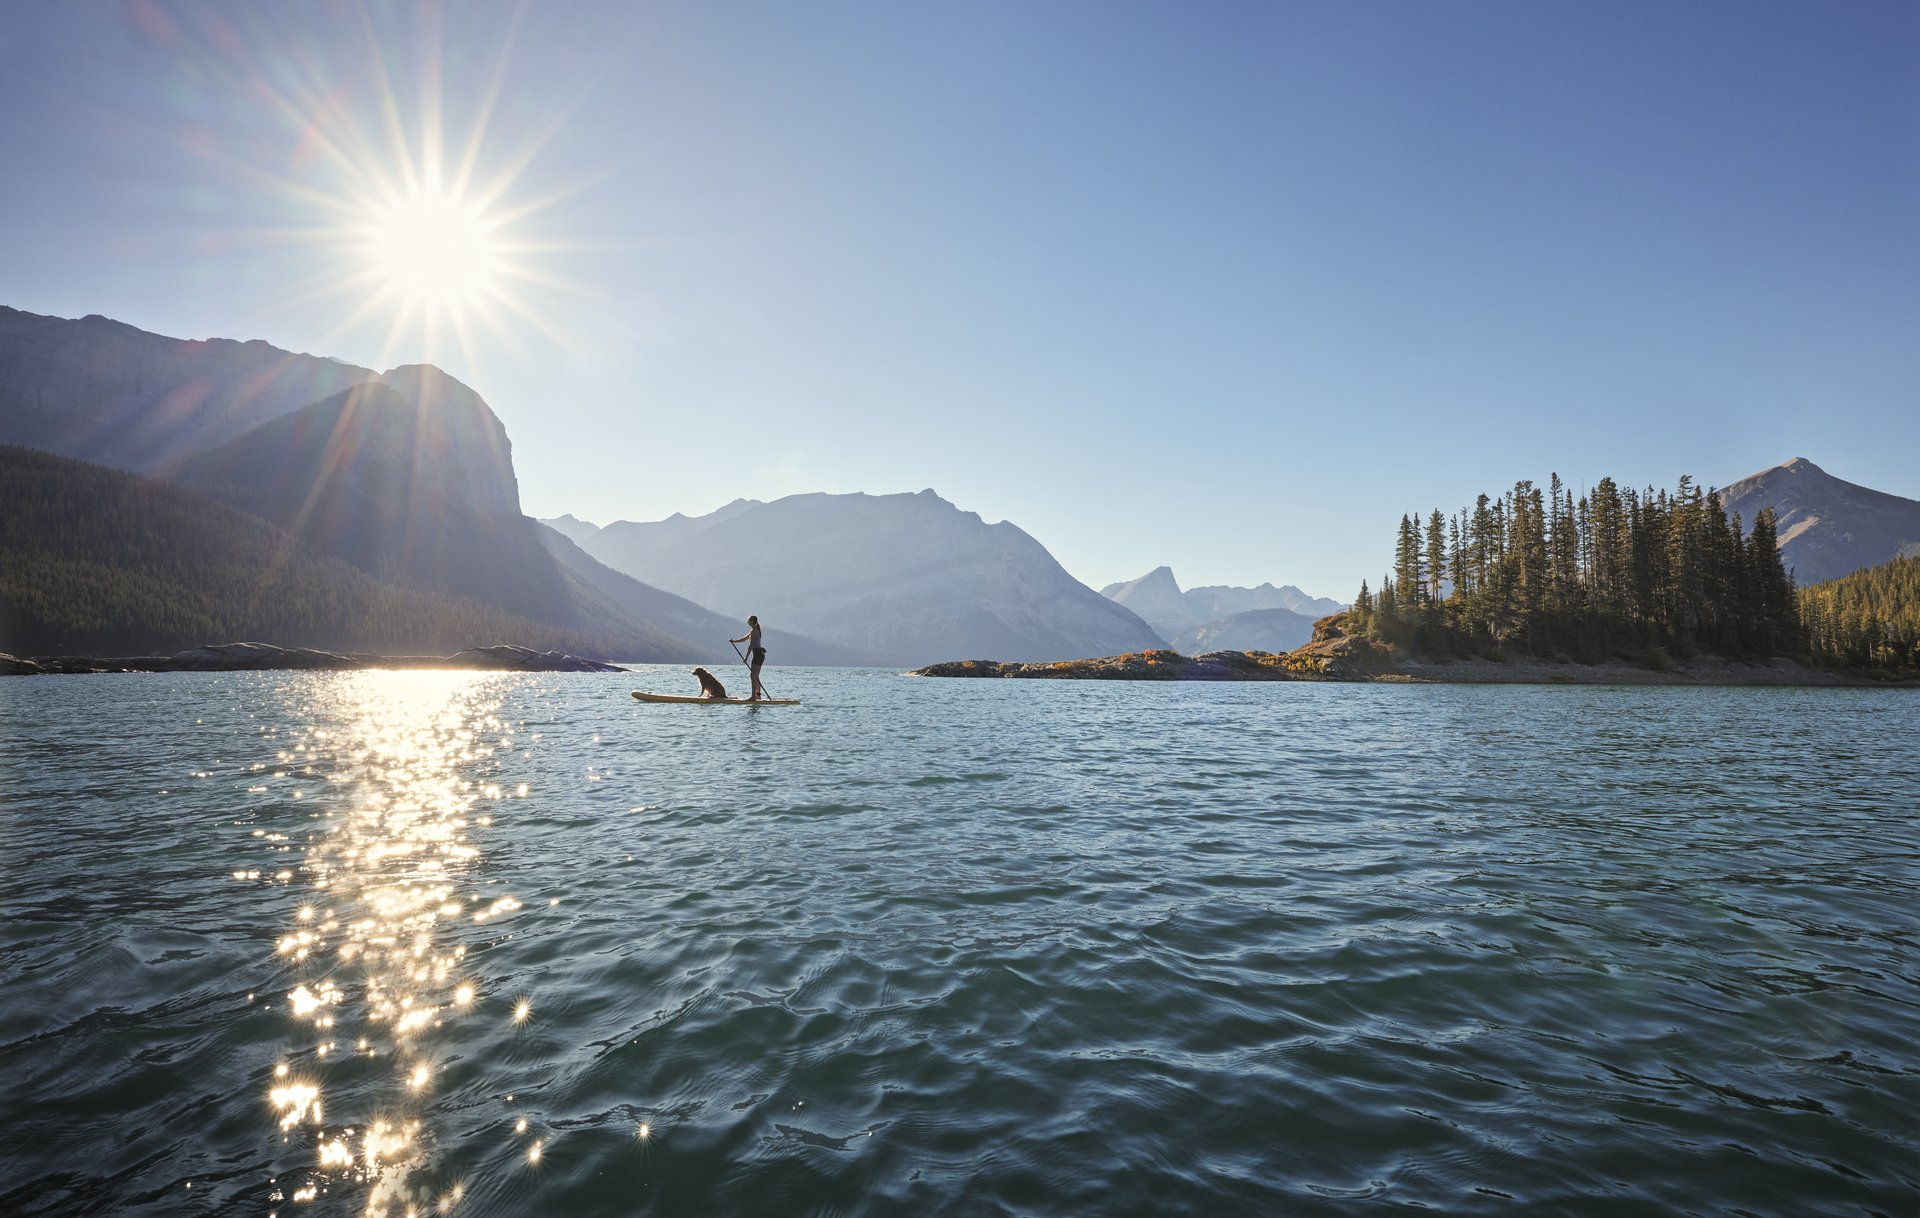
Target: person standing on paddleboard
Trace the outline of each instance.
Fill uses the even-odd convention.
[[[748,649],[745,657],[750,669],[752,689],[749,701],[761,700],[766,696],[759,676],[766,657],[766,650],[762,643],[762,629],[755,614],[747,617],[748,633],[729,642],[736,644],[747,641]]]

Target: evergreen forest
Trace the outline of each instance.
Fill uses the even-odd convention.
[[[1721,509],[1717,494],[1682,476],[1674,491],[1622,489],[1607,477],[1578,497],[1555,474],[1545,489],[1524,480],[1496,499],[1482,493],[1470,508],[1401,517],[1392,570],[1376,590],[1363,583],[1351,611],[1350,630],[1419,654],[1440,657],[1514,654],[1591,663],[1621,660],[1658,667],[1702,652],[1743,658],[1806,654],[1806,643],[1792,581],[1781,561],[1772,509],[1759,511],[1749,530]]]
[[[1812,656],[1818,662],[1841,667],[1920,672],[1920,555],[1910,555],[1801,590],[1798,606]]]

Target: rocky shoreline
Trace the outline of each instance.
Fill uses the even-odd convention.
[[[1589,664],[1521,659],[1465,659],[1438,661],[1412,659],[1368,639],[1349,636],[1342,630],[1344,614],[1316,621],[1312,642],[1288,653],[1221,651],[1190,657],[1165,650],[1069,661],[1014,663],[985,660],[953,661],[922,668],[908,675],[929,677],[1043,679],[1186,681],[1337,681],[1421,684],[1588,684],[1915,688],[1920,682],[1912,678],[1878,679],[1813,667],[1787,658],[1748,663],[1704,655],[1687,664],[1658,669],[1621,663]]]
[[[286,648],[252,641],[199,647],[168,656],[102,657],[65,656],[20,658],[0,652],[0,675],[63,675],[144,672],[335,671],[425,669],[521,672],[619,672],[619,666],[557,652],[539,652],[525,647],[502,645],[472,648],[445,657],[342,654],[307,648]]]
[[[1692,664],[1660,670],[1623,664],[1588,664],[1530,661],[1460,660],[1448,662],[1403,661],[1386,666],[1326,670],[1287,662],[1299,653],[1213,652],[1189,658],[1167,650],[1071,661],[1015,663],[983,660],[945,662],[908,673],[918,677],[1176,681],[1298,681],[1421,684],[1533,684],[1920,688],[1920,681],[1899,678],[1873,679],[1817,668],[1786,659],[1750,664],[1705,656]]]

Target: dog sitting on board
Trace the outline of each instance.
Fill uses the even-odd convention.
[[[703,697],[711,699],[727,699],[728,695],[723,685],[716,677],[703,667],[696,667],[693,672],[701,687]]]

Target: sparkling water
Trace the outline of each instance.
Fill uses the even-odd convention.
[[[1920,1213],[1920,697],[1915,691],[942,681],[872,671],[769,669],[768,686],[798,708],[639,705],[627,691],[696,692],[679,668],[614,676],[421,673],[148,675],[8,679],[0,687],[0,1083],[11,1117],[0,1145],[0,1211],[12,1214],[1347,1214],[1416,1206],[1447,1213]]]

